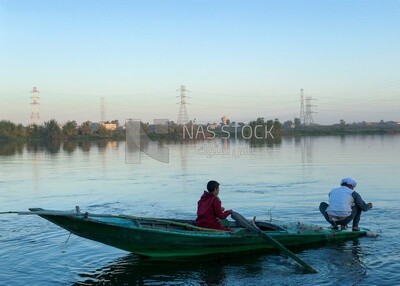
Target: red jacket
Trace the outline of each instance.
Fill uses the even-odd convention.
[[[196,225],[200,227],[216,229],[225,230],[230,230],[223,226],[219,220],[220,219],[224,219],[231,214],[231,210],[223,211],[219,198],[212,194],[206,191],[205,190],[203,194],[198,202]]]

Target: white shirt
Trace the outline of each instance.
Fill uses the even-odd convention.
[[[345,186],[341,186],[341,187],[333,189],[331,191],[329,194],[329,207],[327,208],[327,212],[329,215],[341,217],[346,217],[351,215],[352,208],[351,208],[354,204],[354,199],[352,195],[353,191],[353,190]]]

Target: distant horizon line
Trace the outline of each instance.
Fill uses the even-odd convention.
[[[122,121],[118,119],[108,120],[103,121],[101,120],[94,120],[96,121],[88,120],[57,120],[56,118],[52,118],[44,121],[42,119],[39,124],[35,124],[39,126],[54,119],[58,123],[62,125],[70,121],[74,121],[78,124],[82,124],[84,122],[88,121],[92,123],[110,122],[117,120],[120,125],[123,125],[126,120],[139,120],[144,123],[155,124],[154,120],[168,120],[168,122],[173,122],[177,125],[177,120],[171,120],[167,118],[153,118],[153,122],[146,120],[142,120],[139,118],[126,118]],[[369,121],[365,120],[348,122],[349,121],[344,120],[344,124],[353,124],[366,123],[370,124],[379,123],[383,121],[385,123],[390,122],[394,122],[400,125],[400,120],[384,120],[382,119],[378,121]],[[240,123],[248,123],[256,120],[259,118],[264,118],[265,121],[278,119],[280,123],[290,122],[290,121],[294,123],[294,119],[300,119],[297,117],[292,120],[288,120],[282,121],[277,117],[273,118],[258,117],[249,121],[245,122],[244,120],[232,120],[231,123],[234,122],[237,124]],[[220,125],[221,121],[197,121],[189,120],[189,122],[192,122],[198,125],[204,125],[211,124],[209,125],[215,124]],[[26,123],[13,121],[10,119],[0,119],[0,121],[7,121],[11,122],[15,124],[21,124],[24,126],[28,126],[33,124],[26,121]],[[330,125],[340,124],[341,118],[337,122],[329,123],[314,123],[309,125],[317,125],[321,126]]]

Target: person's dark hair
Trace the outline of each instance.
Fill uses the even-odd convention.
[[[213,192],[216,188],[218,188],[220,184],[216,181],[211,180],[211,182],[210,180],[207,184],[207,189],[209,193]]]

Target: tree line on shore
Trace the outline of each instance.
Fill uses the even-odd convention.
[[[62,125],[58,123],[54,118],[46,122],[42,125],[31,125],[25,126],[5,120],[0,121],[0,141],[28,140],[35,141],[46,141],[51,142],[81,139],[86,140],[106,139],[121,140],[125,138],[125,126],[119,126],[118,120],[111,121],[114,124],[113,129],[106,128],[107,124],[86,121],[78,125],[76,121],[69,121]],[[141,122],[141,132],[152,139],[182,139],[184,131],[191,128],[207,130],[208,125],[212,126],[212,133],[216,134],[216,137],[221,137],[225,134],[240,131],[242,136],[246,138],[260,138],[266,134],[274,135],[280,137],[282,130],[282,125],[278,119],[266,121],[261,117],[246,124],[241,122],[237,123],[234,122],[226,124],[213,124],[201,125],[190,122],[184,126],[171,121],[161,127],[166,129],[166,132],[161,133],[157,132],[159,126],[152,124]],[[250,128],[242,128],[245,126]]]
[[[102,138],[118,139],[125,136],[123,131],[117,129],[113,131],[109,130],[103,125],[100,124],[96,130],[93,129],[93,125],[90,121],[86,121],[79,125],[74,121],[67,121],[64,125],[60,125],[56,120],[53,119],[46,122],[42,125],[35,125],[24,126],[21,124],[16,124],[10,121],[4,120],[0,121],[0,141],[23,140],[25,139],[30,140],[40,140],[53,142],[58,141],[62,141],[72,139],[83,139],[87,138],[91,139]]]
[[[308,126],[301,124],[298,118],[293,121],[287,121],[282,124],[277,118],[273,120],[265,120],[262,116],[246,124],[242,122],[231,122],[215,124],[197,124],[190,122],[184,126],[171,121],[161,126],[167,130],[161,134],[157,132],[157,125],[141,122],[142,135],[144,134],[152,139],[171,139],[176,140],[185,139],[185,130],[194,130],[198,133],[199,129],[207,136],[212,135],[218,137],[226,138],[226,134],[231,134],[230,138],[242,138],[254,140],[277,140],[285,135],[293,136],[312,135],[334,135],[357,134],[367,134],[400,133],[400,124],[393,121],[383,121],[372,123],[363,122],[347,124],[342,119],[338,124],[328,125],[319,125],[315,124]],[[97,140],[102,139],[121,140],[125,139],[125,126],[120,126],[118,120],[104,123],[113,123],[114,129],[107,128],[107,124],[86,121],[78,125],[76,121],[69,121],[62,125],[53,119],[46,122],[42,125],[33,125],[25,126],[6,120],[0,120],[0,141],[28,140],[53,142],[71,140]],[[213,129],[209,129],[210,125]]]

